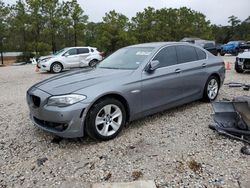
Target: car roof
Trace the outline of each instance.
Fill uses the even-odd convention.
[[[67,47],[67,49],[78,48],[91,48],[96,49],[96,47],[84,46],[78,46],[74,47]],[[66,49],[66,48],[65,47],[65,49]]]
[[[230,41],[227,43],[232,43],[245,42],[244,40],[239,40],[235,41]]]
[[[178,44],[189,45],[193,46],[193,45],[187,42],[153,42],[149,43],[145,43],[139,44],[128,46],[129,47],[149,47],[158,48],[169,45],[174,45]]]

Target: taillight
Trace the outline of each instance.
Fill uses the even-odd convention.
[[[104,58],[105,57],[105,53],[104,52],[100,52],[99,55],[100,55]]]

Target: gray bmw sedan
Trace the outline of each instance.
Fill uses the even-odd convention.
[[[126,123],[145,116],[151,114],[200,99],[208,101],[214,100],[217,96],[225,77],[225,72],[224,63],[222,59],[197,46],[188,43],[172,42],[159,42],[155,43],[149,43],[130,46],[120,49],[105,59],[95,69],[86,69],[62,74],[48,79],[34,85],[27,92],[27,101],[30,111],[30,116],[32,121],[37,127],[62,137],[72,138],[75,137],[82,137],[86,133],[93,138],[101,140],[108,140],[114,138],[122,129]]]

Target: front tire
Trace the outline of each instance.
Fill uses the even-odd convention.
[[[214,101],[218,95],[220,86],[219,78],[216,76],[210,76],[207,81],[204,89],[203,100],[207,102]]]
[[[53,73],[60,73],[62,71],[63,67],[61,63],[55,62],[54,64],[53,62],[50,68],[50,71]]]
[[[119,101],[115,99],[111,98],[106,98],[102,100],[101,100],[94,105],[90,110],[86,118],[85,129],[88,135],[92,138],[99,140],[109,140],[115,138],[119,133],[122,129],[125,124],[126,120],[126,112],[124,107],[122,103]]]

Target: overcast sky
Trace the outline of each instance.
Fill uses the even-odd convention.
[[[177,8],[185,6],[192,9],[200,12],[206,15],[207,19],[211,20],[211,23],[219,25],[219,24],[223,25],[227,25],[228,17],[232,15],[236,15],[239,19],[243,20],[250,16],[250,0],[78,0],[85,12],[89,17],[89,21],[97,22],[102,20],[102,18],[105,14],[107,12],[111,10],[115,10],[125,15],[130,18],[135,16],[136,12],[141,11],[145,8],[149,6],[153,7],[157,9],[164,8]],[[6,3],[10,3],[10,4],[15,2],[15,0],[2,0]]]

